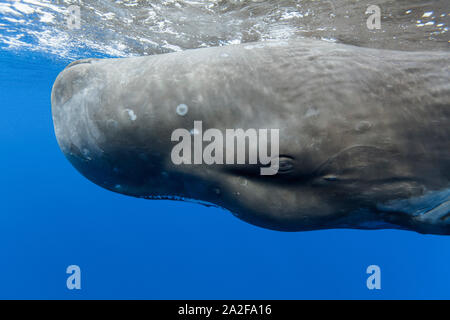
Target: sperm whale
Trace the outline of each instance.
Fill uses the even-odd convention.
[[[153,199],[163,198],[190,199],[225,208],[244,221],[261,227],[283,231],[303,231],[336,228],[377,229],[399,229],[431,234],[450,234],[450,53],[445,51],[413,52],[373,49],[309,39],[282,41],[270,41],[191,50],[153,56],[118,59],[89,59],[71,63],[56,79],[52,92],[52,109],[55,132],[60,148],[76,169],[93,182],[109,190],[130,196]],[[274,175],[259,175],[261,164],[175,164],[170,157],[175,143],[170,137],[177,128],[193,129],[195,121],[201,121],[204,129],[279,129],[279,171]],[[223,154],[229,151],[224,143]]]

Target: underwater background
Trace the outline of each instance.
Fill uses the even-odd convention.
[[[377,231],[337,230],[291,233],[265,230],[242,222],[225,210],[175,201],[155,201],[130,198],[101,189],[80,175],[65,158],[59,149],[53,130],[50,95],[54,80],[65,66],[76,59],[91,57],[120,57],[157,54],[188,49],[263,40],[313,37],[328,41],[380,48],[403,50],[449,50],[448,19],[450,5],[448,1],[208,1],[51,1],[41,0],[8,1],[0,0],[0,139],[2,150],[0,161],[0,299],[337,299],[450,299],[450,237],[426,235],[394,230]],[[384,11],[382,32],[374,33],[366,31],[364,10],[371,4],[379,5]],[[67,28],[65,11],[71,3],[81,7],[81,29]],[[81,269],[81,290],[68,290],[66,268],[77,264]],[[366,268],[377,264],[381,269],[381,290],[368,290]]]

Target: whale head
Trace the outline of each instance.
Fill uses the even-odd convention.
[[[52,108],[55,133],[62,151],[75,168],[96,184],[109,190],[131,196],[154,199],[194,200],[207,205],[216,205],[227,209],[244,221],[266,228],[285,231],[301,231],[334,228],[382,229],[393,228],[417,231],[423,233],[450,234],[449,203],[449,122],[448,53],[434,53],[425,58],[419,54],[377,50],[307,40],[300,42],[274,42],[203,49],[155,56],[104,60],[89,59],[71,63],[58,77],[52,90]],[[420,74],[412,74],[411,63],[423,69]],[[410,81],[420,76],[426,82]]]

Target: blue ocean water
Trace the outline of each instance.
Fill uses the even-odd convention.
[[[56,77],[68,62],[34,52],[0,50],[0,99],[2,114],[0,118],[0,134],[2,153],[0,160],[1,179],[0,190],[0,299],[43,299],[303,299],[332,299],[450,298],[450,277],[448,270],[450,259],[450,237],[425,235],[401,231],[372,231],[336,230],[295,233],[284,233],[261,229],[240,221],[225,210],[181,202],[141,200],[118,195],[102,189],[81,176],[70,164],[59,150],[53,130],[50,101],[51,88]],[[81,290],[68,290],[66,286],[66,267],[77,264],[81,269]],[[381,269],[381,290],[368,291],[366,267],[377,264]]]

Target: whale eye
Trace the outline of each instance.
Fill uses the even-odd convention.
[[[294,160],[292,157],[288,156],[280,156],[279,159],[279,168],[278,172],[282,174],[284,174],[292,172],[294,168]]]
[[[327,175],[322,178],[326,181],[335,182],[333,181],[338,181],[338,177],[334,175],[330,175],[332,174],[328,175]]]

